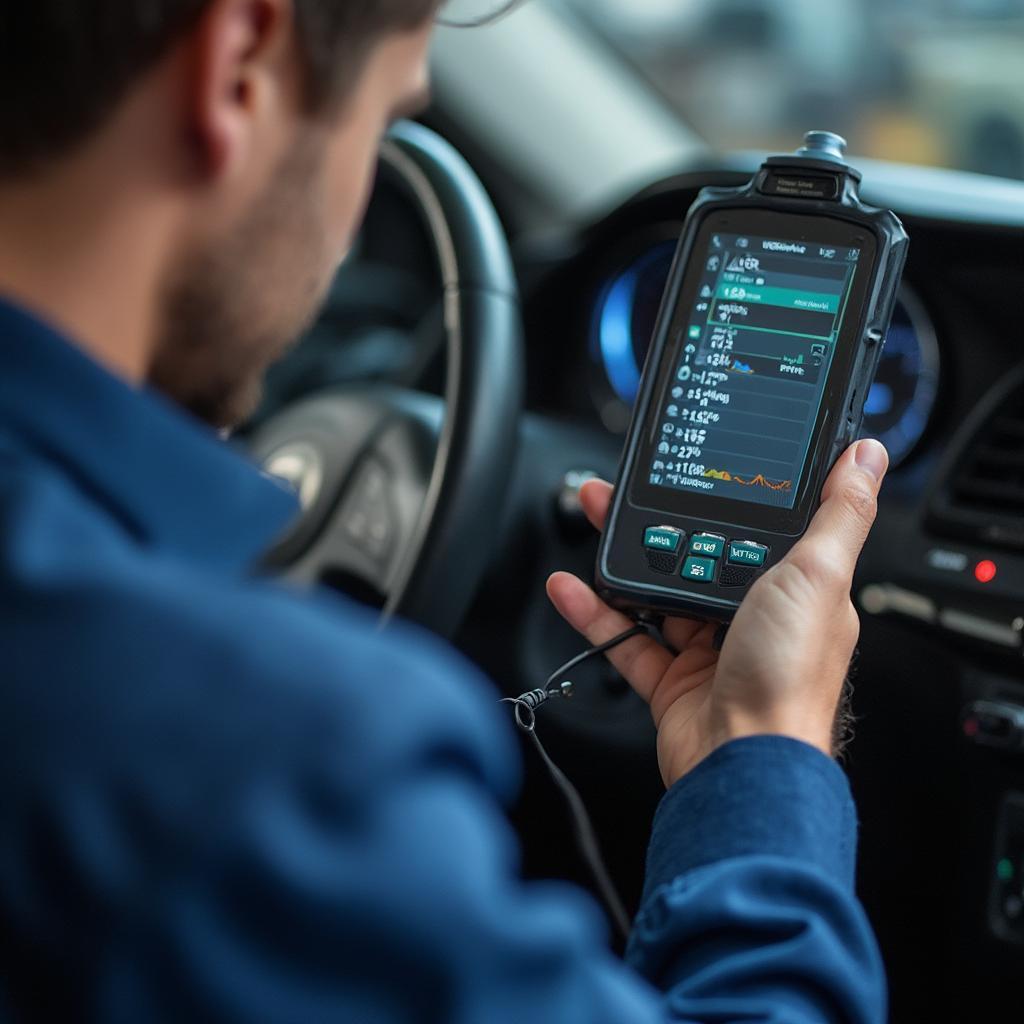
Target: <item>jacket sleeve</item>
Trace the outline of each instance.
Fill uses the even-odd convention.
[[[809,746],[790,739],[764,736],[735,741],[717,750],[666,794],[654,822],[643,901],[627,951],[630,964],[665,994],[672,1019],[691,1021],[797,1022],[850,1021],[879,1024],[887,1018],[885,973],[875,940],[854,891],[856,817],[846,778],[834,762]]]
[[[357,629],[345,658],[336,657],[336,641],[308,636],[282,661],[254,635],[252,661],[219,672],[234,706],[209,707],[210,723],[230,722],[213,743],[194,740],[174,779],[175,792],[198,786],[202,827],[160,824],[147,835],[160,854],[149,858],[146,897],[122,918],[104,950],[98,1016],[106,1020],[218,1020],[379,1024],[652,1024],[656,1021],[881,1022],[884,1018],[882,969],[868,925],[852,891],[854,819],[846,782],[836,766],[810,748],[781,739],[742,740],[718,751],[667,794],[655,823],[646,896],[630,949],[631,968],[608,953],[605,920],[588,896],[562,883],[526,884],[519,879],[516,844],[501,807],[516,786],[512,732],[489,687],[459,660],[413,632],[370,641]],[[290,689],[268,681],[286,675]]]

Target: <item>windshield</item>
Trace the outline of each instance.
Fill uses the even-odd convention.
[[[908,163],[950,167],[1024,179],[1024,0],[612,0],[548,0],[567,4],[624,56],[700,136],[717,149],[790,150],[807,129],[830,129],[847,137],[853,154]]]

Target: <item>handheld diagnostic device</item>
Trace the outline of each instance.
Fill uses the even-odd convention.
[[[705,188],[689,212],[662,303],[629,432],[597,565],[597,590],[613,605],[728,621],[759,574],[783,557],[808,528],[828,472],[861,429],[864,403],[877,368],[908,249],[908,236],[894,213],[865,205],[858,196],[861,174],[844,161],[845,140],[829,132],[811,132],[796,155],[768,158],[749,185],[736,189]]]

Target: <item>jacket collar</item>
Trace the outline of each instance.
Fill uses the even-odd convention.
[[[105,370],[51,326],[22,309],[0,300],[0,429],[16,447],[31,450],[56,466],[103,505],[138,541],[213,566],[243,571],[271,546],[298,510],[294,495],[203,426],[150,389],[137,389]]]

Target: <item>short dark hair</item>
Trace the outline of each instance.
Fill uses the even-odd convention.
[[[5,0],[0,16],[0,179],[22,175],[72,150],[102,124],[137,79],[165,55],[179,38],[196,25],[211,0]],[[436,13],[441,0],[294,0],[297,40],[304,63],[307,103],[314,109],[343,94],[346,84],[353,82],[372,43],[387,32],[415,28]]]

